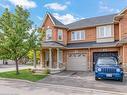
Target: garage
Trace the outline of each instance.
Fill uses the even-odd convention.
[[[70,53],[69,52],[68,57],[67,70],[76,71],[87,71],[88,67],[87,56],[85,53]]]
[[[115,52],[94,52],[93,55],[93,62],[96,63],[97,59],[100,57],[113,57],[118,58],[118,52],[117,51]],[[93,70],[94,72],[94,67],[95,67],[93,63]]]

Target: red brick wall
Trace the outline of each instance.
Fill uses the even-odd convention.
[[[84,40],[76,41],[71,41],[71,31],[68,32],[68,42],[72,42],[70,43],[75,42],[85,42],[96,41],[96,28],[94,26],[93,28],[89,28],[83,29],[81,30],[84,30],[85,34],[85,39]]]
[[[123,46],[123,63],[126,63],[127,65],[127,44]]]
[[[71,31],[68,32],[68,41],[69,43],[78,42],[89,42],[96,41],[96,27],[93,27],[89,28],[82,29],[80,30],[85,30],[85,39],[84,40],[76,41],[71,41]],[[114,36],[115,40],[119,40],[119,24],[114,24]]]
[[[120,37],[121,39],[126,37],[127,39],[127,12],[125,12],[125,13],[122,19],[121,19],[119,23],[120,23]]]
[[[119,40],[119,24],[115,24],[114,27],[114,34],[115,40]]]
[[[124,44],[122,48],[121,48],[123,52],[122,51],[123,57],[122,55],[123,59],[123,67],[126,72],[127,72],[127,44],[125,44],[125,46]]]
[[[49,27],[51,30],[52,28],[53,34],[52,36],[53,38],[52,37],[53,41],[58,41],[57,38],[58,33],[58,29],[62,29],[63,31],[63,41],[62,41],[66,46],[67,42],[67,29],[66,29],[55,27],[49,16],[48,15],[46,19],[43,27],[46,29]]]
[[[53,41],[56,41],[56,34],[57,36],[56,31],[57,31],[53,24],[53,23],[48,15],[46,19],[43,27],[45,28],[45,30],[48,28],[52,29],[53,33],[52,36]]]
[[[63,31],[63,42],[65,45],[69,42],[87,42],[96,41],[96,27],[86,28],[82,29],[85,30],[85,39],[84,40],[76,41],[71,41],[71,32],[69,31],[67,31],[67,29],[60,28],[56,27],[54,27],[53,23],[50,18],[49,16],[48,16],[45,21],[44,26],[45,29],[49,28],[48,27],[52,29],[53,31],[53,41],[57,41],[57,33],[58,29],[63,29],[64,33]],[[121,31],[125,30],[124,31],[123,33],[122,31],[122,35],[123,35],[127,34],[126,31],[127,33],[126,29],[127,31],[126,27],[127,28],[125,25],[126,23],[127,25],[126,16],[125,19],[124,17],[122,21],[121,19],[121,24],[119,24],[123,26],[120,28]],[[117,24],[115,24],[114,27],[114,34],[115,40],[119,40],[119,25]]]
[[[68,53],[75,53],[73,52],[77,53],[75,52],[80,53],[85,53],[87,55],[88,63],[88,70],[91,70],[92,72],[93,64],[93,52],[113,52],[118,51],[118,55],[123,56],[122,48],[116,48],[118,47],[114,48],[116,47],[112,48],[100,48],[86,49],[77,49],[73,50],[75,49],[71,50],[63,50],[63,63],[66,64],[67,62],[67,57]],[[53,57],[52,55],[53,59],[53,63],[56,63],[57,61],[57,53],[56,49],[52,49],[52,53]],[[124,50],[126,53],[124,55],[125,58],[127,55],[127,44],[124,48],[126,49]],[[44,51],[47,51],[47,49],[44,49],[42,53],[43,53],[44,56]],[[126,62],[127,62],[127,58],[123,61]],[[43,59],[44,61],[44,58]]]

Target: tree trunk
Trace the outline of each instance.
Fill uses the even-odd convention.
[[[34,65],[33,63],[34,67],[35,69],[36,67],[36,62],[37,64],[36,57],[36,50],[34,48]]]
[[[15,62],[16,66],[16,73],[18,76],[19,72],[18,61],[16,58]]]

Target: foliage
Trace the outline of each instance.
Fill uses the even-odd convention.
[[[33,61],[34,57],[33,59],[34,55],[34,53],[32,49],[31,51],[29,51],[27,55],[29,59]],[[36,55],[38,55],[36,57],[37,61],[40,60],[40,51],[36,51]]]
[[[15,71],[12,71],[0,73],[0,77],[4,78],[8,78],[19,79],[28,80],[34,82],[35,82],[42,79],[46,77],[48,75],[46,73],[42,75],[36,75],[32,74],[32,72],[31,71],[26,69],[27,70],[20,70],[20,74],[18,75],[15,74]]]
[[[1,34],[0,39],[0,56],[1,60],[3,58],[8,59],[15,60],[16,64],[17,75],[19,73],[18,70],[18,60],[19,60],[28,53],[31,49],[32,48],[34,47],[35,39],[35,31],[37,30],[32,31],[32,33],[27,32],[30,31],[32,28],[32,24],[33,24],[31,20],[29,19],[30,17],[30,13],[26,10],[25,10],[21,7],[17,6],[15,10],[15,13],[11,13],[7,8],[0,18],[0,36]]]

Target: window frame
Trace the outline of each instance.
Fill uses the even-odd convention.
[[[71,39],[72,41],[85,40],[85,30],[80,30],[76,31],[71,31]],[[82,34],[83,34],[83,35],[82,36]]]
[[[106,25],[104,26],[98,26],[96,30],[97,34],[97,38],[108,38],[113,36],[113,32],[112,25]],[[101,29],[103,29],[103,33],[102,30]],[[111,32],[106,32],[109,31],[110,31]],[[109,29],[110,29],[111,30],[109,30]]]
[[[58,29],[57,36],[57,40],[59,41],[63,41],[63,30],[62,29]],[[59,36],[61,36],[61,39],[59,39]]]
[[[53,32],[51,28],[48,28],[46,31],[46,36],[45,40],[48,41],[52,41],[53,37],[52,39],[53,35]],[[48,35],[52,36],[51,37],[51,39],[48,39]],[[49,31],[47,30],[50,30],[50,33],[48,33]]]

